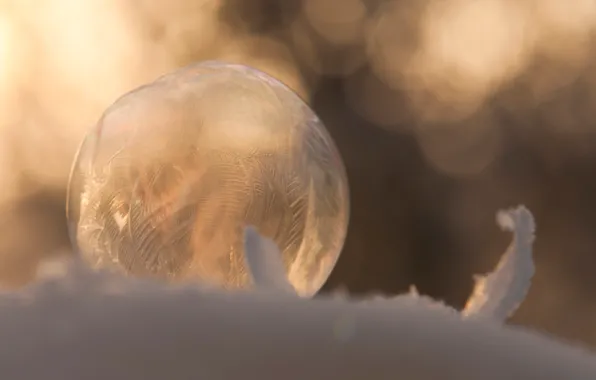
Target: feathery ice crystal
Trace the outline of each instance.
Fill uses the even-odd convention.
[[[165,279],[169,282],[195,280],[229,289],[253,287],[253,277],[246,271],[243,248],[243,227],[253,225],[279,247],[284,274],[295,291],[302,296],[312,296],[323,285],[338,259],[346,234],[349,212],[347,179],[342,161],[333,141],[316,114],[290,89],[270,76],[249,67],[218,62],[204,62],[180,69],[121,97],[105,113],[84,139],[73,167],[69,188],[68,215],[72,241],[82,255],[93,267],[108,268],[135,276]]]

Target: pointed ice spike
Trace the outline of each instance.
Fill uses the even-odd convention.
[[[485,276],[475,276],[476,283],[472,295],[469,299],[462,313],[465,317],[491,319],[502,322],[512,315],[527,295],[535,269],[532,257],[532,245],[534,238],[535,226],[533,217],[529,210],[521,206],[517,208],[505,211],[500,211],[497,215],[497,222],[503,229],[513,231],[513,240],[494,271]]]
[[[245,258],[247,266],[251,274],[256,287],[261,288],[278,290],[283,292],[295,294],[295,290],[288,280],[286,274],[279,249],[273,240],[260,235],[254,226],[247,226],[245,229],[244,240]]]

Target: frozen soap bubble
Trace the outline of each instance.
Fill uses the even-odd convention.
[[[243,253],[243,232],[246,225],[254,225],[262,235],[273,239],[279,246],[288,279],[299,295],[310,296],[317,292],[327,279],[339,256],[346,234],[349,210],[348,187],[344,167],[334,143],[321,122],[308,105],[286,86],[268,75],[248,67],[217,62],[207,62],[186,67],[126,94],[109,107],[81,144],[70,178],[67,211],[72,242],[81,254],[93,267],[114,269],[129,275],[160,278],[170,281],[196,280],[224,288],[251,288],[252,279],[246,268]]]

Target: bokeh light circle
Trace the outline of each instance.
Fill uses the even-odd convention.
[[[68,191],[67,214],[72,243],[84,259],[94,268],[111,269],[130,275],[176,281],[196,280],[230,289],[251,288],[252,279],[245,265],[243,249],[243,227],[254,224],[261,234],[274,240],[279,247],[289,281],[301,296],[312,296],[323,285],[337,261],[345,239],[349,215],[348,185],[343,163],[336,147],[321,121],[303,100],[285,85],[264,73],[246,66],[210,61],[192,65],[162,77],[123,96],[110,106],[82,142],[73,165]]]

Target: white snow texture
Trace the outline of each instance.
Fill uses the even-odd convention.
[[[532,247],[535,227],[533,218],[530,212],[524,207],[520,207],[514,210],[502,211],[497,214],[497,221],[502,228],[513,231],[515,235],[511,244],[493,272],[485,276],[476,276],[476,285],[463,313],[466,317],[487,318],[503,321],[512,314],[523,301],[528,293],[531,283],[531,279],[535,270],[532,258]]]
[[[535,332],[499,323],[515,309],[527,291],[532,271],[530,247],[533,237],[533,221],[529,212],[522,207],[501,214],[515,234],[514,242],[494,273],[488,276],[484,287],[476,290],[463,314],[414,292],[389,299],[359,300],[331,296],[307,299],[285,294],[288,284],[277,275],[265,272],[278,267],[270,253],[276,251],[253,229],[247,230],[247,259],[258,287],[252,291],[230,292],[190,284],[173,286],[160,283],[91,272],[78,262],[70,263],[65,272],[49,270],[44,278],[23,291],[0,294],[0,380],[226,380],[239,379],[330,380],[401,379],[414,380],[587,380],[596,379],[596,356],[587,350],[567,345]],[[267,249],[260,258],[258,247]]]

